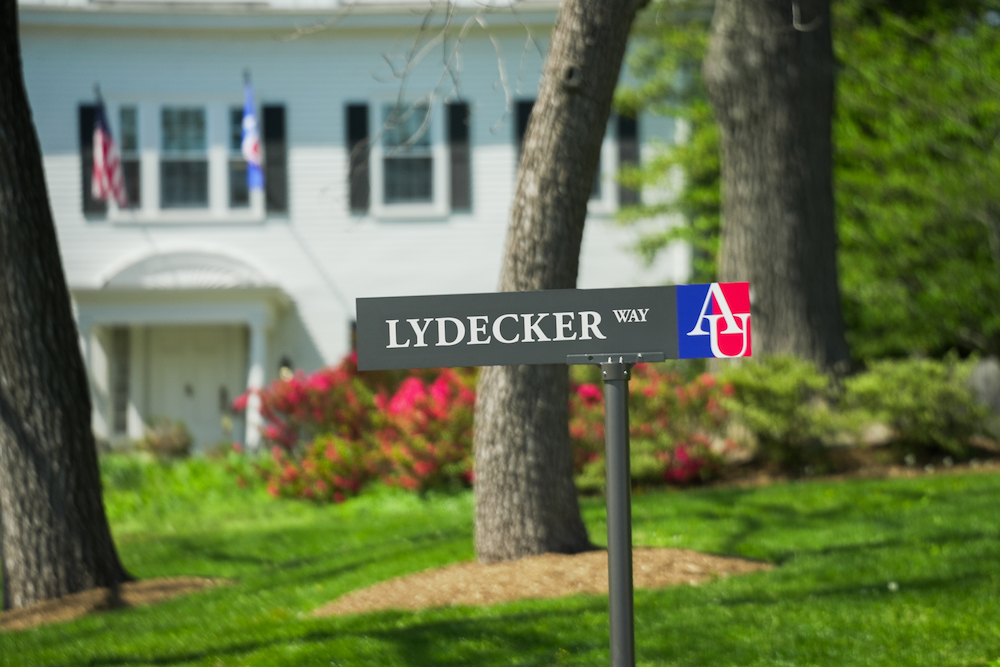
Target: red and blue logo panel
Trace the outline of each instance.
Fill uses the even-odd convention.
[[[676,286],[679,358],[727,358],[751,356],[751,339],[749,283],[718,283]]]

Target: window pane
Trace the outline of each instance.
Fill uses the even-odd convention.
[[[384,165],[385,190],[384,199],[386,203],[403,203],[430,202],[432,198],[432,160],[428,157],[410,157],[400,158],[385,158]]]
[[[204,109],[198,108],[169,108],[162,109],[162,150],[167,151],[204,151],[206,147],[206,126]]]
[[[162,160],[160,168],[161,207],[166,208],[205,207],[208,203],[208,163],[204,160]]]
[[[247,164],[241,157],[240,159],[229,160],[229,206],[232,208],[249,207],[249,193],[247,179]]]
[[[122,106],[120,110],[121,144],[121,152],[124,154],[134,152],[138,150],[138,138],[137,109],[133,106]]]
[[[384,112],[386,119],[386,127],[383,141],[386,147],[392,148],[404,145],[425,148],[430,146],[430,138],[428,118],[429,108],[425,105],[401,106],[385,105]]]

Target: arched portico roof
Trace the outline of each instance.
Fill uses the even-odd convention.
[[[103,288],[146,289],[219,289],[265,287],[273,285],[262,273],[245,262],[230,256],[204,251],[174,251],[151,255],[127,265],[114,273],[103,284]]]

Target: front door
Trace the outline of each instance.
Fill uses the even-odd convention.
[[[247,327],[236,325],[218,326],[160,326],[151,328],[149,343],[149,403],[146,414],[151,418],[162,417],[185,422],[193,437],[195,449],[202,449],[232,439],[234,434],[225,429],[232,423],[229,407],[233,399],[245,390],[247,375]]]

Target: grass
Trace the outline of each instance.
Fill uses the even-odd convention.
[[[104,463],[108,510],[123,560],[137,577],[196,575],[233,578],[239,583],[153,606],[93,616],[70,623],[0,635],[0,665],[607,665],[608,661],[607,598],[587,596],[499,605],[315,619],[307,612],[345,592],[394,576],[472,558],[472,499],[469,493],[424,498],[380,488],[340,506],[318,506],[269,499],[259,489],[241,489],[216,465],[200,460],[165,467],[116,458]],[[661,591],[635,591],[636,649],[638,665],[911,665],[1000,667],[1000,476],[968,474],[879,481],[805,482],[760,488],[649,492],[633,496],[634,541],[636,545],[682,547],[765,560],[781,566],[770,572]],[[583,511],[593,540],[603,542],[605,531],[602,499],[583,499]]]

